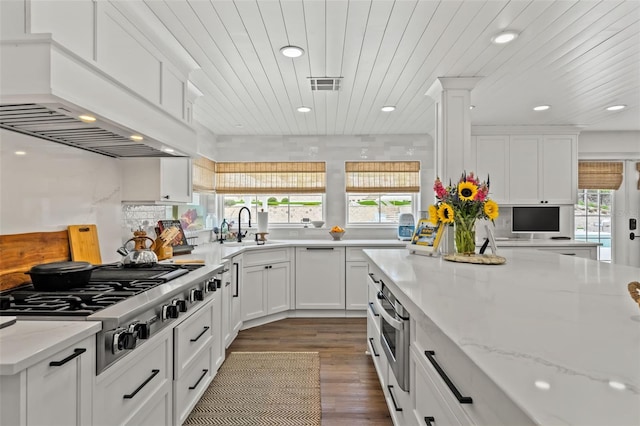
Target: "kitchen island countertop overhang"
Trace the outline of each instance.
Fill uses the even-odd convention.
[[[575,425],[604,424],[625,426],[640,424],[640,312],[628,295],[627,284],[640,276],[640,269],[538,251],[501,250],[501,255],[508,259],[505,265],[477,265],[448,262],[441,258],[412,255],[406,250],[368,249],[363,252],[388,279],[387,284],[416,321],[425,324],[434,324],[446,336],[537,424],[571,424]],[[548,389],[537,388],[536,383],[544,382],[549,385]]]

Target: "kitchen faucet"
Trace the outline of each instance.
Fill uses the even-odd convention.
[[[249,208],[245,206],[239,210],[238,219],[238,229],[237,240],[238,242],[242,242],[243,235],[241,231],[241,215],[243,210],[245,210],[249,213],[248,227],[251,227],[251,213]],[[245,236],[246,234],[247,230],[246,232],[245,230]]]

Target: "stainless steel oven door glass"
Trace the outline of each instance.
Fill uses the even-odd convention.
[[[382,289],[378,294],[376,300],[376,304],[381,317],[381,329],[380,342],[396,379],[400,388],[405,391],[409,391],[409,341],[410,337],[409,332],[409,314],[391,292],[383,283]]]

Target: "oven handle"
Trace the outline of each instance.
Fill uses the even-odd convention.
[[[403,321],[398,320],[389,315],[382,305],[379,298],[375,297],[373,302],[377,308],[379,315],[381,315],[383,319],[395,329],[398,330],[403,330],[404,326]]]

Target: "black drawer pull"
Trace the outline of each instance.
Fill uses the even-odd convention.
[[[199,340],[209,329],[210,328],[209,326],[205,326],[202,332],[194,339],[190,339],[191,342],[195,342]]]
[[[239,263],[234,263],[236,262],[233,263],[235,270],[235,293],[231,296],[234,297],[239,297]]]
[[[430,416],[425,416],[424,419],[426,425],[429,426],[433,426],[433,423],[431,422],[435,422],[435,418]]]
[[[373,304],[373,302],[369,302],[369,306],[372,312],[375,317],[378,317],[379,315],[375,310]]]
[[[425,351],[425,355],[431,363],[438,373],[443,380],[447,385],[460,404],[469,404],[473,402],[471,397],[466,397],[461,394],[453,383],[449,378],[441,367],[435,359],[435,351]]]
[[[403,411],[403,409],[397,405],[393,392],[393,385],[387,385],[388,390],[392,400],[395,410],[395,411],[399,412]]]
[[[130,394],[126,394],[122,397],[125,399],[131,399],[146,385],[161,371],[158,369],[153,369],[152,372],[151,376],[146,379],[133,393]]]
[[[375,279],[375,277],[373,273],[368,273],[368,274],[371,278],[373,282],[377,284],[381,282],[380,281]]]
[[[48,365],[55,367],[61,366],[65,364],[75,358],[79,356],[83,353],[86,352],[86,348],[76,348],[75,350],[74,348],[74,353],[72,354],[60,361],[51,361]]]
[[[379,357],[380,356],[379,353],[376,352],[375,347],[373,342],[374,340],[374,338],[369,338],[369,340],[372,350],[372,352],[375,357]]]
[[[193,390],[196,389],[199,384],[202,380],[207,374],[209,370],[204,368],[203,373],[198,380],[194,385],[189,387],[189,390]]]
[[[575,256],[577,254],[575,253],[560,253],[563,255],[571,256]]]
[[[308,247],[305,249],[309,251],[314,250],[326,250],[331,251],[335,249],[332,247]]]

